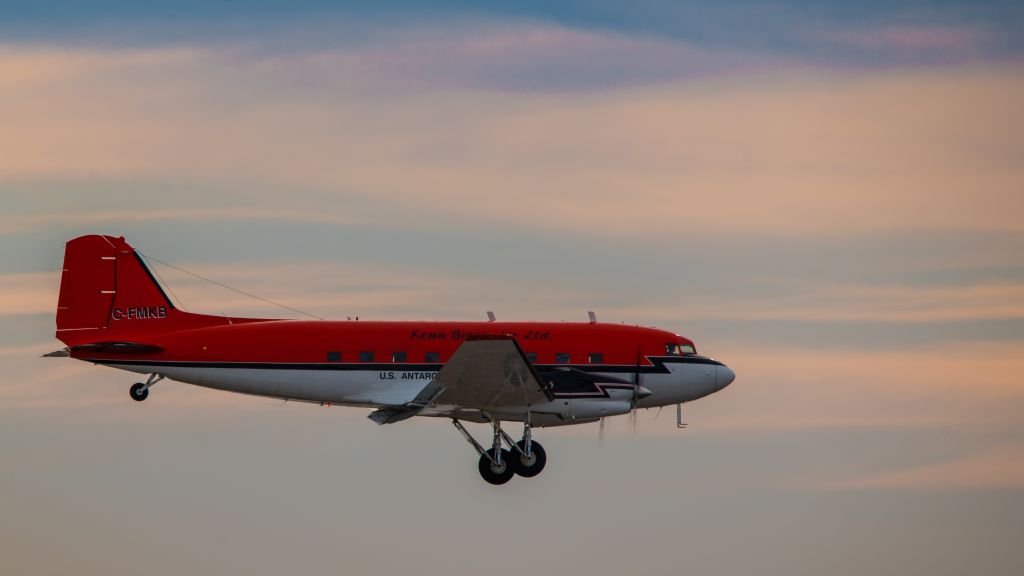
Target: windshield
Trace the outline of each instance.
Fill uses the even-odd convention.
[[[666,354],[672,356],[681,356],[685,354],[695,354],[695,347],[689,344],[667,343],[666,346]]]

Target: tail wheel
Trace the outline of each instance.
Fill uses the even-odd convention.
[[[149,393],[147,387],[142,383],[136,383],[130,387],[130,394],[133,400],[139,401],[143,401],[147,398]]]
[[[484,480],[491,484],[498,485],[506,483],[510,480],[515,473],[513,466],[514,460],[517,458],[506,449],[501,449],[501,464],[497,465],[491,461],[487,454],[481,454],[478,465],[479,473]]]
[[[544,469],[546,462],[546,454],[544,448],[537,441],[531,441],[531,457],[529,458],[518,451],[513,452],[511,462],[514,473],[524,477],[533,477],[537,475]],[[516,444],[525,453],[525,441],[521,440]]]

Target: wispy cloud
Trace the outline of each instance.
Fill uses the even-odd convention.
[[[34,211],[25,213],[9,212],[0,213],[0,226],[5,234],[14,234],[49,226],[92,226],[98,229],[111,227],[126,221],[141,222],[176,222],[254,220],[341,225],[356,223],[357,219],[341,213],[329,213],[285,208],[264,208],[249,206],[225,206],[223,207],[181,208],[160,207],[142,210],[129,210],[114,208],[83,209],[76,211]]]
[[[1021,140],[1012,126],[1024,88],[1024,73],[1013,67],[839,77],[828,73],[795,72],[585,94],[513,94],[438,87],[403,93],[383,86],[356,70],[331,67],[354,56],[325,54],[275,60],[204,48],[141,55],[113,50],[87,53],[7,47],[0,68],[45,79],[12,81],[0,119],[0,182],[11,191],[21,183],[123,181],[202,184],[233,191],[238,203],[261,206],[255,212],[282,211],[283,217],[323,218],[322,198],[332,195],[364,202],[363,218],[389,206],[403,206],[405,221],[467,221],[624,237],[677,238],[684,234],[748,233],[837,235],[953,229],[1021,231]],[[152,193],[140,201],[154,208],[171,202]],[[477,40],[468,51],[489,49],[487,40]],[[322,191],[283,197],[279,190]]]
[[[837,30],[827,34],[827,39],[832,42],[856,49],[890,54],[895,56],[925,58],[930,61],[955,59],[966,60],[978,58],[986,54],[994,40],[989,32],[979,26],[919,25],[904,25],[900,26],[886,26],[848,30]]]
[[[1005,488],[1024,488],[1024,445],[1010,444],[983,448],[965,455],[950,457],[936,462],[850,478],[827,483],[822,487],[829,490],[871,490],[875,489],[894,490],[955,490]]]
[[[561,291],[561,298],[544,302],[522,295],[523,285],[509,282],[505,274],[483,279],[473,273],[435,270],[425,267],[360,263],[339,264],[273,260],[244,264],[172,263],[193,273],[302,308],[312,309],[331,318],[360,314],[378,319],[418,316],[454,301],[462,304],[454,313],[461,315],[470,307],[478,312],[489,304],[478,297],[483,292],[491,302],[516,303],[504,312],[518,316],[525,314],[555,317],[583,302],[602,301],[602,316],[618,319],[674,319],[754,322],[765,321],[839,323],[845,322],[904,323],[938,323],[960,320],[1003,320],[1024,318],[1024,285],[1015,283],[949,285],[856,285],[783,282],[762,296],[753,290],[711,297],[704,291],[669,294],[667,298],[638,304],[599,287],[576,293]],[[184,304],[196,310],[217,313],[269,315],[291,314],[151,261],[151,266]],[[27,314],[52,313],[56,303],[59,273],[0,274],[0,314]],[[302,278],[302,283],[282,282],[281,278]]]
[[[0,275],[0,315],[44,313],[55,313],[60,275],[59,270],[51,273],[36,273],[6,274]]]
[[[296,313],[230,290],[190,275],[182,270],[282,304],[331,319],[361,316],[365,319],[385,320],[408,319],[434,320],[444,318],[482,319],[485,310],[493,308],[496,302],[507,304],[500,311],[507,319],[558,318],[567,308],[578,309],[583,319],[583,308],[565,303],[588,297],[580,291],[560,290],[558,294],[524,293],[523,289],[528,283],[511,284],[501,276],[482,277],[474,273],[435,270],[426,265],[335,264],[312,261],[264,260],[245,264],[216,264],[175,262],[176,269],[151,261],[150,266],[159,276],[177,304],[198,313],[279,318],[301,318]],[[54,314],[60,281],[59,273],[0,274],[0,315]]]
[[[729,345],[727,363],[738,373],[737,381],[719,395],[699,406],[703,425],[714,429],[773,430],[853,428],[894,429],[933,429],[948,427],[1005,432],[1019,427],[1019,412],[1024,406],[1024,389],[1018,375],[1024,371],[1024,355],[1019,344],[964,343],[956,345],[945,344],[915,351],[895,350],[869,352],[849,351],[825,351],[787,346],[785,342],[766,342],[760,347]]]
[[[673,313],[680,317],[751,321],[768,320],[805,322],[888,322],[892,323],[939,322],[955,320],[1013,319],[1024,318],[1024,284],[1009,283],[950,286],[870,285],[818,285],[799,283],[781,283],[767,295],[741,294],[730,297],[725,295],[710,303],[703,294],[696,297],[685,295],[671,303],[657,303],[657,313]],[[619,314],[647,316],[656,311],[628,306],[615,311]]]
[[[682,40],[652,35],[634,35],[603,29],[574,28],[536,21],[523,21],[499,24],[485,21],[463,21],[441,28],[402,28],[384,33],[370,45],[345,53],[320,53],[314,58],[318,65],[337,70],[343,68],[359,76],[397,87],[414,88],[446,86],[510,90],[516,92],[563,90],[576,91],[719,75],[725,73],[762,70],[793,62],[781,56],[770,56],[762,53],[708,49]]]
[[[132,48],[116,50],[60,48],[56,49],[33,45],[25,46],[0,43],[0,68],[5,72],[0,78],[0,88],[9,90],[62,85],[70,80],[88,81],[88,79],[111,74],[135,73],[148,68],[155,68],[166,72],[175,68],[193,66],[203,58],[203,50],[189,48]]]

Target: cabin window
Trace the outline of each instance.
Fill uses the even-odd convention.
[[[602,353],[590,353],[589,356],[589,364],[603,364],[604,362]]]
[[[535,352],[530,352],[532,353],[527,353],[527,358],[530,363],[536,363],[537,359],[537,353]]]
[[[426,352],[424,358],[426,363],[440,363],[440,354],[437,352]]]
[[[341,362],[341,351],[327,351],[327,362]]]
[[[362,351],[359,355],[360,362],[374,362],[374,352],[370,351]]]
[[[394,352],[392,356],[392,361],[396,363],[403,363],[407,361],[407,353],[403,351],[401,352]]]
[[[688,354],[697,354],[693,345],[685,344],[683,344],[679,346],[681,348],[683,353]]]
[[[561,364],[566,364],[570,363],[570,353],[556,353],[556,363]]]

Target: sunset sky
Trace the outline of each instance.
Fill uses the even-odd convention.
[[[362,573],[622,574],[1024,574],[1024,194],[1024,5],[1019,2],[664,2],[351,2],[106,1],[0,2],[0,574]],[[139,405],[127,397],[132,374],[39,355],[59,348],[53,321],[64,241],[88,233],[121,235],[145,254],[325,318],[482,320],[490,309],[502,320],[600,320],[654,325],[683,334],[738,373],[733,386],[687,407],[688,430],[676,430],[673,410],[641,412],[636,432],[625,417],[611,419],[603,443],[595,425],[535,431],[550,456],[544,475],[494,488],[476,476],[476,457],[447,421],[419,419],[381,428],[364,418],[369,410],[286,404],[164,381]],[[199,312],[288,317],[292,314],[155,265],[183,308]]]

